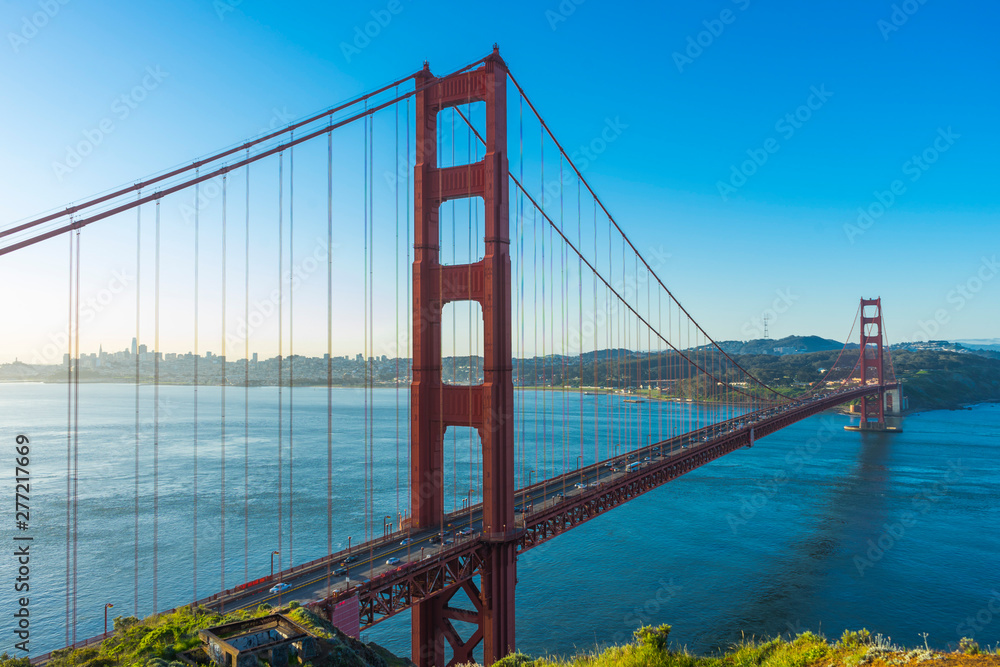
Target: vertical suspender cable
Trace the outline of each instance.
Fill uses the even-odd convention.
[[[565,245],[561,243],[559,251],[561,280],[559,282],[560,314],[560,332],[559,341],[561,350],[560,359],[560,374],[562,414],[561,424],[563,449],[562,456],[565,470],[567,466],[567,445],[566,374],[566,340],[565,336],[567,320],[566,288]],[[563,177],[563,161],[560,155],[559,164],[559,204],[560,228],[564,228],[564,198]]]
[[[154,427],[153,450],[153,549],[154,553],[153,562],[153,612],[158,611],[158,520],[159,490],[158,467],[159,443],[159,369],[160,347],[159,335],[160,307],[160,200],[158,197],[155,208],[155,249],[154,272],[154,352],[153,356],[154,368]]]
[[[73,622],[72,637],[75,644],[76,638],[78,603],[78,519],[79,473],[79,373],[80,347],[79,341],[80,329],[80,233],[77,229],[76,236],[76,278],[74,308],[74,340],[76,364],[76,371],[73,376],[74,386],[73,413],[73,530]]]
[[[138,348],[138,344],[140,336],[141,274],[141,206],[136,206],[136,330],[134,355],[135,367],[135,423],[134,446],[134,578],[133,605],[133,615],[139,616],[138,606],[139,574],[139,446],[140,438],[139,434],[140,394],[140,370]],[[137,193],[137,198],[141,198],[141,191]]]
[[[332,330],[333,326],[332,313],[332,248],[333,244],[332,219],[332,195],[333,183],[332,160],[332,129],[328,133],[328,184],[327,246],[327,399],[327,553],[333,554],[332,531]],[[332,125],[332,116],[329,124]]]
[[[579,345],[577,350],[578,358],[578,400],[579,418],[580,446],[581,458],[584,453],[584,427],[583,404],[583,351],[584,347],[583,330],[583,282],[582,257],[579,256],[577,273],[578,291],[578,313],[577,336],[579,340]],[[578,244],[582,252],[582,229],[581,186],[578,178]],[[595,453],[595,463],[599,460]]]
[[[547,469],[548,438],[547,429],[547,394],[545,390],[546,376],[546,317],[545,296],[546,292],[545,269],[545,249],[544,238],[545,230],[543,229],[541,235],[542,253],[541,251],[542,319],[541,327],[542,331],[542,353],[541,357],[542,373],[540,390],[542,394],[542,476],[547,479],[549,475]],[[544,134],[540,132],[540,195],[541,207],[544,213],[545,190],[544,173]],[[543,488],[543,496],[547,494]]]
[[[399,522],[400,510],[400,478],[399,474],[400,452],[400,423],[399,338],[400,334],[399,307],[399,193],[399,108],[398,103],[394,105],[395,119],[395,143],[394,154],[395,158],[394,173],[396,177],[394,195],[395,223],[395,241],[394,284],[395,302],[394,307],[395,329],[395,402],[396,450],[395,463],[396,491],[396,501],[395,514]],[[398,96],[398,85],[394,93]],[[402,529],[401,522],[398,528]]]
[[[249,581],[249,487],[248,483],[249,467],[249,362],[250,358],[249,347],[250,330],[249,325],[249,259],[250,237],[250,167],[247,163],[245,174],[245,231],[244,278],[244,324],[245,328],[244,341],[244,512],[244,581]],[[249,148],[246,155],[249,157]]]
[[[226,506],[226,367],[227,362],[226,349],[226,274],[227,178],[228,174],[224,173],[222,179],[221,269],[221,361],[220,422],[220,529],[221,536],[220,543],[220,591],[225,590],[226,520],[225,522]]]
[[[374,292],[373,277],[374,255],[374,200],[373,196],[374,188],[374,117],[371,117],[368,124],[368,168],[366,174],[366,180],[368,201],[369,239],[368,249],[369,253],[368,274],[369,280],[368,297],[369,301],[368,308],[369,321],[368,326],[369,371],[370,375],[368,392],[369,396],[371,427],[369,431],[370,442],[369,449],[369,467],[370,479],[368,488],[370,496],[369,503],[372,531],[374,531],[374,479],[375,475],[374,466],[374,381]],[[373,561],[373,545],[371,555]]]
[[[518,286],[518,307],[520,332],[517,364],[515,369],[518,385],[523,386],[523,372],[522,361],[526,356],[525,345],[524,300],[524,198],[523,192],[519,194],[518,205],[518,213],[516,221],[518,228],[517,238],[518,248],[518,264],[517,268]],[[526,446],[525,437],[525,409],[524,390],[517,392],[517,403],[519,407],[520,423],[520,447],[521,475],[522,485],[525,485]],[[522,184],[524,180],[523,173],[524,167],[523,112],[523,97],[519,95],[519,172]]]
[[[199,308],[199,244],[200,240],[199,213],[201,207],[200,183],[195,185],[195,219],[194,242],[194,358],[193,419],[193,525],[192,529],[193,543],[192,549],[193,555],[192,575],[193,579],[193,600],[197,601],[198,527],[198,429],[199,425],[198,408],[199,360],[198,320]]]
[[[288,419],[289,467],[289,488],[288,492],[289,504],[289,567],[294,566],[293,538],[294,534],[294,453],[293,449],[294,439],[293,423],[294,415],[294,283],[289,279],[289,415]],[[290,271],[294,271],[294,144],[289,148],[289,263]],[[294,141],[294,131],[290,135],[290,140]]]
[[[593,434],[595,453],[595,461],[600,460],[599,443],[599,401],[601,394],[597,389],[599,385],[598,364],[598,332],[597,328],[598,316],[598,295],[597,280],[592,277],[594,306],[593,311],[593,352],[592,360],[594,375],[595,394],[594,399],[594,421]],[[593,208],[594,243],[595,266],[599,256],[597,242],[597,217],[595,200]]]
[[[364,466],[365,480],[364,486],[365,502],[365,539],[369,539],[369,520],[370,512],[368,506],[368,431],[370,423],[368,412],[368,359],[369,355],[368,344],[368,127],[369,119],[366,114],[364,126],[364,141],[362,163],[362,170],[364,174],[364,189],[362,193],[361,205],[364,212],[364,225],[361,230],[364,235],[364,272],[361,277],[365,285],[364,292],[364,326],[362,330],[364,357],[361,362],[364,366],[365,372],[364,394],[365,412],[364,452],[365,462]],[[365,111],[369,104],[365,101]]]
[[[73,311],[74,259],[73,246],[74,234],[68,234],[69,244],[68,274],[67,349],[67,427],[66,431],[67,439],[66,540],[66,552],[65,556],[66,566],[66,589],[65,620],[66,644],[71,645],[72,605],[72,554],[71,550],[72,534],[72,447],[73,365],[74,361],[72,332],[73,328]]]
[[[283,289],[284,285],[283,268],[283,152],[279,152],[278,174],[279,178],[278,191],[278,230],[279,234],[278,245],[278,347],[277,363],[278,367],[278,517],[278,549],[279,571],[283,569],[283,488],[283,397],[282,393],[283,379]]]
[[[452,353],[452,383],[458,383],[457,370],[457,315],[453,307],[452,326],[453,324],[452,339],[453,348]],[[451,236],[452,250],[452,264],[457,266],[457,230],[456,199],[452,198],[451,203],[451,210],[452,232]],[[452,460],[453,480],[453,488],[452,495],[454,504],[457,490],[457,429],[451,429],[453,446]],[[455,166],[456,162],[455,151],[455,130],[456,120],[455,107],[451,107],[451,166]],[[444,512],[444,505],[442,501],[442,512]]]
[[[411,171],[409,167],[410,153],[410,98],[406,102],[406,154],[407,158],[406,183],[404,194],[405,208],[406,243],[405,244],[407,275],[406,301],[408,308],[412,303],[410,287],[413,272],[409,269],[410,265],[410,211],[409,198]],[[411,335],[409,325],[406,329],[407,335],[407,379],[409,384],[412,378]],[[413,483],[407,474],[408,484],[407,502],[410,502],[409,487]]]

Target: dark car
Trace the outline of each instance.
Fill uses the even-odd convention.
[[[346,575],[348,572],[348,568],[343,566],[341,566],[334,570],[333,574],[338,576],[342,575]]]
[[[355,562],[358,560],[358,556],[354,555],[345,558],[340,564],[343,565],[347,565],[351,563]]]

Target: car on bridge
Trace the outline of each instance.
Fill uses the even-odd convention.
[[[345,558],[340,564],[343,565],[348,565],[354,562],[358,561],[358,556],[354,555]]]
[[[280,593],[291,588],[290,584],[284,582],[280,582],[269,589],[269,593]]]
[[[386,565],[395,565],[400,563],[401,562],[399,558],[395,557],[389,557],[385,562]]]
[[[344,566],[341,566],[333,570],[333,575],[339,576],[348,574],[348,568]]]
[[[405,546],[410,544],[414,542],[413,538],[408,537],[403,539],[400,543],[401,546]]]

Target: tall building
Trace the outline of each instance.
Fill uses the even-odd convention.
[[[134,355],[138,352],[137,345],[137,338],[133,336],[131,347],[131,351],[132,355]]]

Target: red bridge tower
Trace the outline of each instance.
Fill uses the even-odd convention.
[[[883,333],[881,299],[861,299],[861,316],[860,364],[861,384],[866,385],[875,380],[880,387],[877,399],[867,396],[861,398],[861,414],[860,429],[865,430],[885,430],[885,382],[883,350]]]
[[[494,53],[477,69],[438,80],[426,65],[416,79],[416,161],[414,186],[413,343],[413,374],[411,391],[411,511],[415,529],[436,526],[443,515],[443,439],[449,425],[477,428],[483,450],[483,540],[481,592],[469,581],[461,587],[471,599],[476,612],[449,606],[453,593],[439,595],[412,606],[412,658],[419,667],[444,666],[446,639],[453,649],[453,663],[473,661],[472,652],[482,640],[486,665],[514,651],[514,609],[515,563],[513,403],[511,333],[511,265],[509,251],[506,67],[494,46]],[[441,315],[445,303],[472,300],[481,304],[484,323],[484,383],[473,387],[447,385],[442,382]],[[485,258],[469,265],[440,265],[439,209],[446,200],[481,196],[485,205]],[[442,168],[437,165],[438,114],[449,107],[480,101],[486,104],[485,158],[473,164]],[[469,639],[462,640],[451,621],[473,622],[478,628]]]

